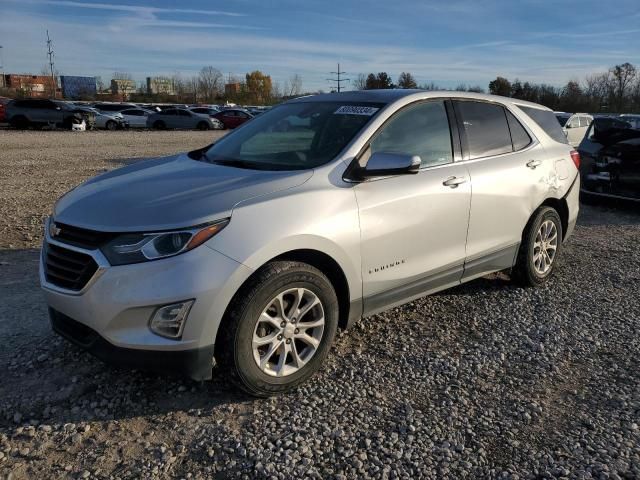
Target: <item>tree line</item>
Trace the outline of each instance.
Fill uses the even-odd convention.
[[[522,82],[517,79],[512,82],[505,78],[500,76],[489,83],[489,93],[530,101],[544,105],[554,110],[560,110],[570,112],[587,112],[628,113],[640,111],[640,75],[636,67],[628,62],[612,67],[607,71],[589,75],[581,82],[577,80],[571,80],[565,85],[561,87],[555,87],[551,85]]]
[[[559,87],[544,83],[535,83],[516,79],[510,82],[506,77],[499,76],[488,84],[489,93],[509,97],[530,101],[544,105],[554,110],[561,110],[569,112],[592,112],[625,113],[640,112],[640,73],[636,67],[628,62],[615,66],[606,71],[589,75],[582,81],[572,79],[565,86]],[[395,84],[387,72],[359,74],[352,84],[357,90],[404,88],[418,88],[428,90],[451,90],[483,93],[484,89],[479,86],[469,86],[461,83],[453,89],[439,87],[433,83],[419,85],[411,73],[401,72]]]

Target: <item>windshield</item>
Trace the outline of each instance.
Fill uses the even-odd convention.
[[[384,104],[359,104],[347,102],[307,102],[281,105],[253,119],[237,131],[223,138],[205,153],[205,161],[244,168],[272,170],[296,170],[313,168],[331,161],[379,111]]]
[[[570,117],[568,116],[564,116],[556,115],[556,117],[561,126],[564,127],[566,124]]]

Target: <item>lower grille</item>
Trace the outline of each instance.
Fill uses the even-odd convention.
[[[70,341],[86,348],[92,344],[98,337],[98,335],[94,330],[51,308],[49,308],[50,318],[53,330]]]
[[[45,242],[44,247],[44,268],[46,279],[49,283],[59,287],[74,291],[81,291],[97,271],[98,266],[92,257],[86,254],[64,248]]]

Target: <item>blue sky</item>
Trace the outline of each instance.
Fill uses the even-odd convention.
[[[288,0],[280,1],[250,0],[221,1],[217,0],[148,1],[122,0],[96,2],[87,0],[0,0],[0,34],[5,72],[39,72],[46,63],[45,30],[49,29],[56,53],[56,68],[64,75],[100,75],[108,82],[113,72],[129,72],[139,81],[149,75],[194,74],[202,67],[210,64],[226,74],[240,75],[258,68],[282,84],[293,73],[301,74],[305,91],[329,90],[328,75],[339,61],[352,79],[359,73],[386,71],[395,79],[402,70],[412,72],[420,83],[433,82],[446,88],[462,83],[485,87],[497,75],[560,85],[571,79],[582,79],[586,74],[605,70],[616,63],[629,62],[640,65],[640,2],[636,0],[609,2],[587,0],[573,1],[484,1],[480,0],[416,1]]]

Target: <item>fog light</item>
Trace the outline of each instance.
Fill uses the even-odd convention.
[[[158,335],[168,338],[179,339],[182,335],[188,314],[195,300],[188,300],[181,302],[172,304],[161,307],[156,311],[150,323],[150,327],[151,331]]]

